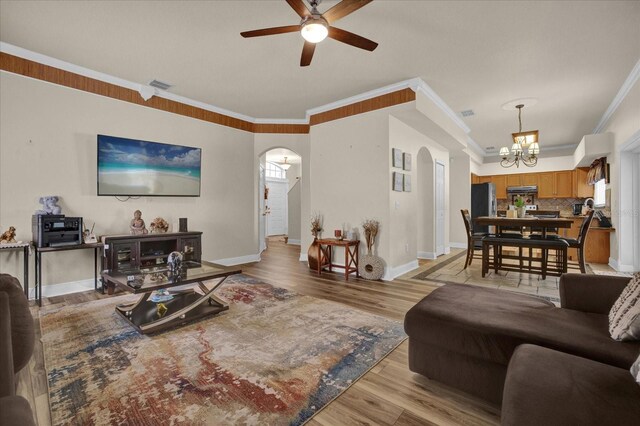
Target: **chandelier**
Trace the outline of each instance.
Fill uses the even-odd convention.
[[[534,167],[537,163],[539,151],[540,152],[538,140],[538,130],[528,131],[523,132],[522,127],[521,114],[524,104],[520,104],[515,106],[518,110],[519,130],[517,133],[512,133],[513,144],[510,151],[508,147],[502,147],[499,152],[502,159],[500,163],[502,167],[508,168],[514,165],[519,168],[520,162],[529,167]],[[513,156],[510,158],[510,153]],[[526,148],[527,153],[524,152]]]

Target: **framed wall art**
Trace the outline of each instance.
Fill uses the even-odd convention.
[[[411,175],[409,174],[404,174],[403,183],[403,188],[404,192],[411,192]]]
[[[403,178],[404,174],[402,173],[397,172],[393,172],[393,188],[392,186],[393,191],[403,192],[404,179]]]
[[[392,148],[392,166],[398,168],[402,168],[403,164],[403,157],[402,152],[401,150],[396,148]]]
[[[403,153],[403,170],[407,171],[411,171],[412,164],[411,163],[411,155],[412,154],[404,152],[406,153]]]

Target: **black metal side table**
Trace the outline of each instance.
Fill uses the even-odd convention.
[[[82,244],[69,246],[49,247],[39,247],[35,246],[35,297],[39,306],[42,306],[42,264],[41,259],[42,253],[66,251],[84,249],[94,249],[94,289],[98,291],[98,272],[99,274],[98,266],[99,250],[103,249],[104,245],[103,243],[91,243],[87,244]]]
[[[6,243],[0,244],[0,251],[10,251],[22,249],[23,251],[23,266],[24,270],[23,275],[23,285],[25,296],[29,299],[29,275],[28,271],[29,267],[28,262],[31,245],[31,242],[27,242],[25,243]]]

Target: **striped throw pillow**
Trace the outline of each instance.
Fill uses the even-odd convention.
[[[619,341],[634,340],[640,340],[640,272],[635,274],[629,283],[620,295],[618,299],[612,307],[609,316],[609,331],[612,338]]]

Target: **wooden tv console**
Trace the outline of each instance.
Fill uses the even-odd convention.
[[[103,259],[103,272],[120,273],[125,274],[147,268],[160,267],[166,264],[167,258],[171,252],[176,251],[185,253],[185,260],[201,263],[201,238],[202,232],[181,232],[177,233],[107,236],[101,238],[104,244]],[[109,273],[103,275],[102,293],[106,289],[109,294],[113,294],[115,283],[108,280]]]

